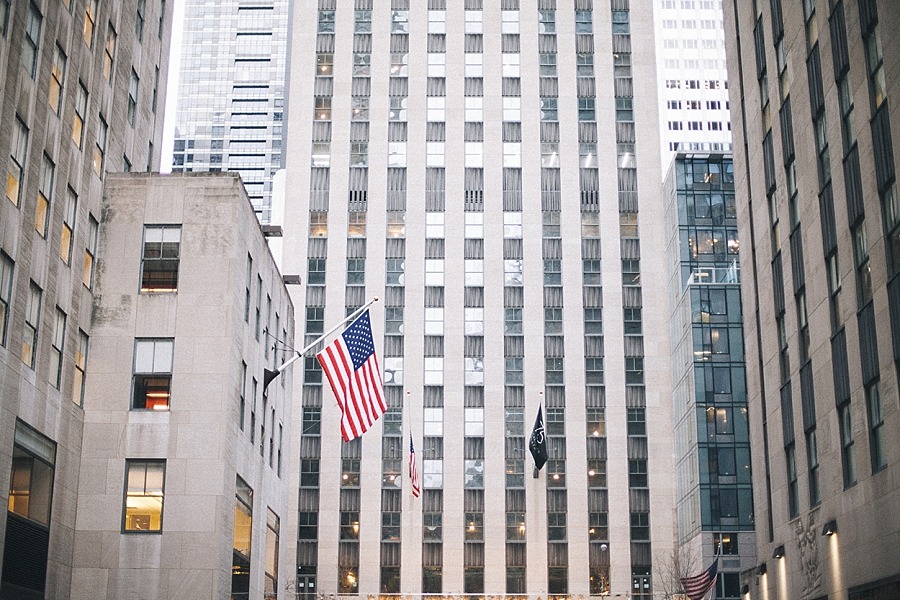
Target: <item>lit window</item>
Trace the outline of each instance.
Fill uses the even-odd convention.
[[[89,48],[93,48],[93,42],[95,23],[97,15],[97,0],[87,0],[85,8],[85,18],[83,30],[83,39]]]
[[[165,411],[169,410],[173,359],[174,342],[170,339],[140,339],[135,341],[134,360],[134,375],[132,408]]]
[[[327,237],[328,212],[323,211],[311,211],[310,216],[309,237]]]
[[[87,112],[88,96],[87,90],[83,83],[79,80],[76,92],[76,96],[73,119],[72,138],[78,149],[82,148],[84,124],[85,118]]]
[[[143,242],[141,292],[172,292],[177,291],[181,233],[181,228],[176,226],[145,226]]]
[[[102,178],[104,169],[106,145],[108,133],[108,125],[101,115],[98,120],[97,138],[93,155],[93,168],[94,172],[97,176]]]
[[[165,460],[126,460],[125,476],[126,480],[126,488],[124,505],[123,532],[161,532],[164,494],[165,469],[166,465]]]
[[[231,580],[232,594],[238,594],[242,592],[249,596],[250,582],[250,564],[252,536],[253,489],[238,475],[236,481],[234,512],[233,551],[233,560]]]
[[[366,233],[366,218],[367,214],[365,212],[355,211],[348,212],[348,237],[365,237]]]
[[[51,73],[48,100],[49,105],[56,114],[60,113],[61,101],[67,58],[61,47],[57,45],[55,51],[54,61],[51,67]]]
[[[17,419],[16,424],[10,476],[8,507],[9,512],[46,527],[50,524],[51,508],[56,452],[56,445],[53,441]],[[15,561],[24,562],[22,558]]]

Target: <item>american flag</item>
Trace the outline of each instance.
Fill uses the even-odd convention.
[[[409,468],[409,473],[413,496],[419,497],[421,491],[417,467],[417,464],[412,435],[410,434]]]
[[[342,412],[341,430],[344,441],[349,441],[362,435],[386,410],[381,371],[377,359],[371,329],[368,309],[361,315],[332,342],[316,355],[319,362],[328,379]]]
[[[698,575],[691,577],[682,578],[681,583],[684,589],[685,594],[692,600],[700,600],[716,585],[718,564],[718,555],[707,570]]]

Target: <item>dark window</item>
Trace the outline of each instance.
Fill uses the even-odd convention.
[[[141,292],[172,292],[177,291],[180,252],[181,228],[176,226],[145,226],[143,246]]]

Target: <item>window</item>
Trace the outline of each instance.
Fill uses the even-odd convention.
[[[72,136],[73,141],[80,150],[82,148],[83,140],[83,134],[85,117],[87,112],[88,94],[86,87],[80,80],[76,92],[76,96],[73,119]]]
[[[53,335],[51,342],[50,365],[48,373],[48,381],[55,389],[60,389],[65,336],[66,320],[66,314],[57,306],[56,311]]]
[[[10,478],[8,505],[9,512],[44,526],[49,526],[50,522],[55,462],[56,443],[17,419],[16,424]]]
[[[34,281],[30,281],[29,291],[26,304],[25,318],[21,354],[22,361],[31,369],[35,368],[36,347],[38,342],[39,322],[42,295],[42,291]]]
[[[146,0],[138,0],[137,4],[135,30],[135,36],[139,42],[142,41],[143,31],[145,21],[146,5]]]
[[[135,343],[132,409],[144,409],[166,411],[170,409],[170,399],[172,372],[174,343],[173,339],[137,339]]]
[[[86,366],[88,351],[89,339],[87,334],[83,331],[79,329],[78,345],[75,351],[75,355],[73,379],[72,401],[79,406],[83,404],[83,399],[86,375]]]
[[[7,327],[9,320],[12,291],[14,264],[11,258],[5,253],[0,250],[0,346],[6,346]]]
[[[127,459],[125,471],[125,491],[123,525],[123,532],[140,532],[144,533],[161,532],[162,528],[165,470],[166,464],[164,460]]]
[[[873,473],[882,470],[886,465],[886,458],[884,434],[884,420],[878,380],[875,380],[866,387],[866,396],[868,412],[869,428],[869,439],[872,469]]]
[[[49,105],[55,114],[59,114],[61,106],[61,101],[67,58],[62,48],[56,44],[55,51],[54,61],[51,67],[51,73],[48,98]]]
[[[46,237],[50,203],[52,195],[54,177],[55,169],[55,165],[47,154],[43,154],[41,173],[41,177],[39,181],[39,188],[36,206],[34,225],[36,230],[41,237]]]
[[[846,402],[838,408],[840,437],[841,443],[842,467],[844,488],[849,487],[855,484],[857,479],[856,476],[854,436],[852,425],[852,420],[850,403]]]
[[[22,64],[33,80],[35,75],[38,56],[38,48],[42,21],[42,17],[36,5],[31,3],[26,18],[22,56]]]
[[[76,218],[77,200],[77,195],[71,187],[67,187],[67,193],[65,207],[63,217],[59,256],[66,265],[70,265],[71,255],[72,243]]]
[[[129,87],[129,92],[127,114],[128,121],[131,127],[134,127],[136,122],[138,93],[139,85],[139,78],[134,69],[132,69]]]
[[[29,132],[24,122],[17,115],[13,132],[7,181],[6,186],[6,197],[16,206],[18,207],[21,193],[21,185],[27,153],[28,136]]]
[[[576,11],[575,15],[576,29],[576,34],[588,34],[592,33],[592,11]]]
[[[234,510],[232,585],[232,597],[249,597],[250,579],[250,564],[252,535],[253,489],[237,475]]]
[[[83,32],[83,39],[89,48],[93,47],[94,30],[97,13],[97,0],[87,0],[85,8],[85,18]]]
[[[105,165],[105,155],[108,131],[108,125],[101,114],[98,121],[98,127],[96,143],[93,155],[93,167],[94,173],[102,179]]]
[[[181,228],[177,226],[145,226],[142,256],[142,267],[141,292],[173,292],[177,291],[180,250]]]
[[[269,508],[267,512],[267,523],[265,541],[265,589],[264,593],[266,598],[275,598],[277,593],[278,579],[278,559],[280,540],[280,517]]]
[[[111,22],[109,22],[104,52],[103,73],[104,77],[107,81],[111,81],[117,38],[116,32]]]

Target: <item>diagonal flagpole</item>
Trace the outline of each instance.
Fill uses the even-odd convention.
[[[380,299],[376,296],[368,302],[357,309],[315,340],[300,350],[292,357],[283,363],[275,370],[264,369],[264,376],[263,395],[265,396],[268,385],[277,377],[281,374],[292,364],[304,356],[310,350],[341,327],[346,323],[354,319]]]

